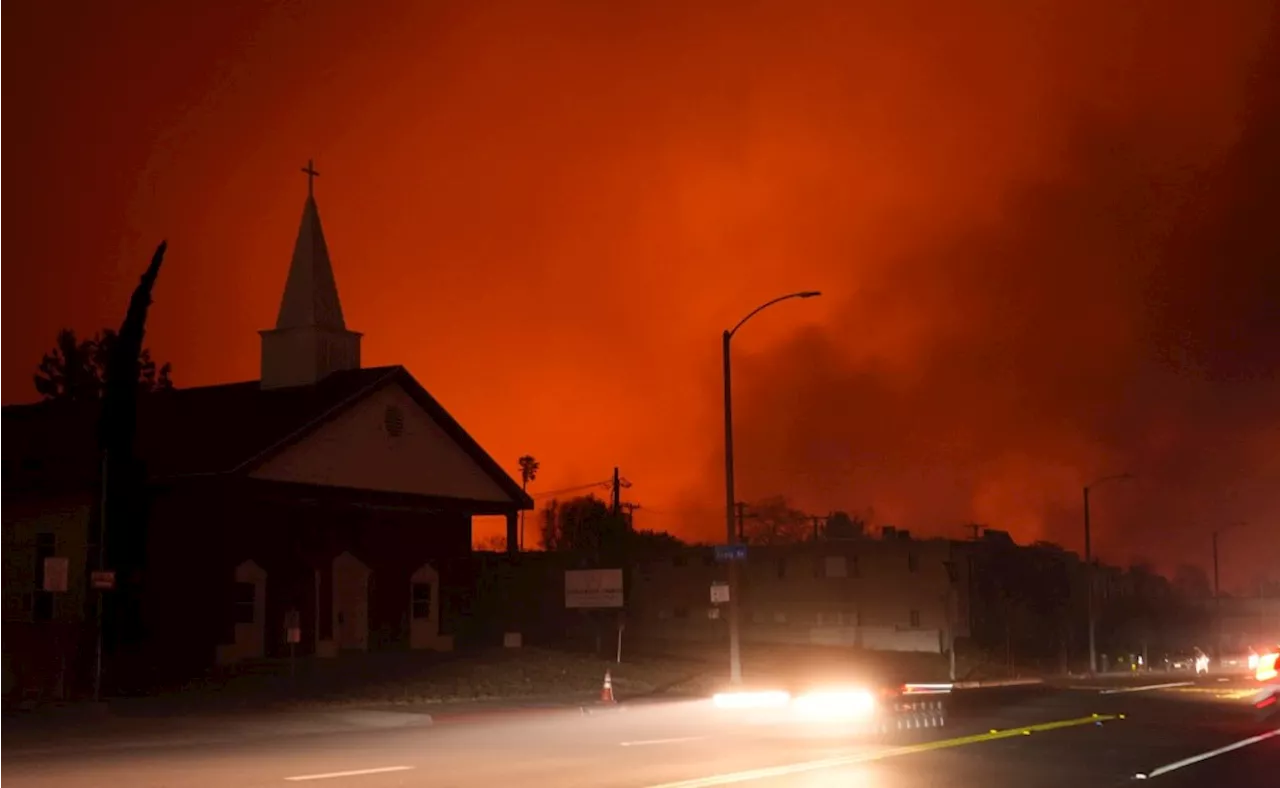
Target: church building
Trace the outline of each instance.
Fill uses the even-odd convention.
[[[515,552],[517,513],[533,506],[525,492],[403,366],[361,367],[361,336],[346,325],[314,193],[309,187],[275,327],[261,332],[260,380],[152,393],[140,397],[136,452],[145,467],[149,507],[144,570],[131,578],[94,577],[88,530],[98,476],[97,403],[51,401],[3,408],[4,645],[6,697],[13,689],[57,694],[81,677],[85,642],[94,638],[93,595],[129,595],[137,607],[144,637],[108,657],[110,672],[136,687],[140,675],[182,677],[216,665],[290,654],[328,658],[376,649],[452,649],[449,600],[467,596],[470,575],[451,577],[449,568],[470,557],[472,516],[505,515],[508,551]]]

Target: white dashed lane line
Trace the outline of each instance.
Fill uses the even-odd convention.
[[[683,737],[648,740],[621,742],[620,746],[626,747],[639,746],[655,745],[686,742],[703,740],[708,737],[702,736],[694,736],[690,737]]]
[[[312,781],[379,774],[412,770],[413,766],[389,766],[364,769],[285,777],[285,781],[295,782]]]

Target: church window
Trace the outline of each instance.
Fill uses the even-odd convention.
[[[234,621],[238,624],[254,624],[256,619],[256,599],[257,591],[256,584],[249,582],[238,582],[234,584],[232,601],[235,616]]]
[[[389,436],[394,437],[398,437],[402,435],[404,430],[404,418],[402,410],[393,404],[386,407],[384,415],[384,426]]]
[[[412,587],[412,615],[414,619],[427,619],[431,617],[431,612],[433,592],[432,584],[428,583],[414,583]]]

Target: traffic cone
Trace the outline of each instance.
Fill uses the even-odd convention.
[[[600,702],[612,704],[616,702],[614,696],[610,670],[606,670],[602,688]]]

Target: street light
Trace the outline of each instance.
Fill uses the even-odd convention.
[[[1090,675],[1097,673],[1096,635],[1096,621],[1093,588],[1093,575],[1091,546],[1090,503],[1090,489],[1106,482],[1128,480],[1133,478],[1129,472],[1100,478],[1083,488],[1085,558],[1088,637]]]
[[[805,299],[820,296],[819,291],[803,291],[774,298],[751,311],[731,329],[724,331],[722,336],[725,436],[726,530],[728,546],[738,542],[735,524],[735,499],[731,378],[731,341],[736,332],[753,317],[765,309],[783,301],[800,298]],[[729,594],[730,679],[733,684],[741,684],[741,669],[738,609],[738,572],[737,561],[730,555],[729,560]]]

